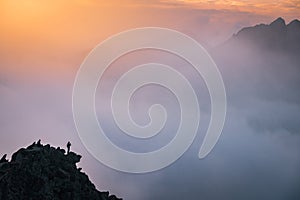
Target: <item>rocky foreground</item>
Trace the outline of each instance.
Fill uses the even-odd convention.
[[[22,148],[12,155],[11,161],[8,161],[5,154],[0,161],[0,200],[84,200],[122,200],[113,195],[111,195],[107,192],[102,192],[98,191],[85,173],[81,172],[81,168],[77,168],[76,163],[80,162],[81,156],[71,152],[67,152],[63,149],[51,147],[49,144],[43,146],[40,142],[34,143],[26,148]]]

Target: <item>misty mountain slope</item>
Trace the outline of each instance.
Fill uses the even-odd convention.
[[[254,87],[251,92],[257,93],[261,88],[269,89],[268,94],[264,93],[263,96],[266,97],[270,94],[272,98],[286,98],[285,101],[291,101],[295,103],[300,103],[300,98],[299,93],[281,95],[284,89],[293,89],[297,92],[297,88],[300,84],[300,20],[294,20],[287,25],[282,18],[279,18],[268,25],[262,24],[251,27],[244,28],[223,44],[212,50],[212,55],[219,67],[225,75],[225,78],[230,78],[229,82],[234,83],[238,79],[241,83],[251,81],[250,87]],[[280,89],[280,97],[277,97],[273,92],[278,89]],[[238,73],[238,77],[234,75]]]
[[[12,155],[11,161],[6,160],[4,155],[0,161],[0,200],[18,200],[22,199],[27,200],[79,200],[83,199],[100,200],[119,200],[114,195],[110,196],[108,192],[99,192],[91,182],[85,173],[81,172],[81,168],[77,168],[76,165],[82,157],[72,152],[66,154],[64,149],[51,147],[49,144],[43,145],[39,143],[34,143],[26,148],[22,148]]]
[[[246,42],[255,46],[259,47],[263,49],[275,51],[288,51],[289,54],[299,54],[300,50],[300,20],[294,20],[290,22],[290,23],[286,25],[285,20],[281,18],[279,18],[274,21],[268,25],[264,24],[257,25],[253,27],[244,28],[234,35],[232,39],[238,42]]]
[[[250,125],[261,131],[268,131],[273,132],[276,130],[281,129],[290,133],[300,133],[300,117],[299,113],[300,109],[300,94],[299,90],[300,82],[300,20],[294,20],[287,25],[281,17],[267,25],[263,24],[244,28],[223,44],[215,48],[211,53],[223,76],[227,92],[227,96],[229,100],[229,104],[242,109],[249,109],[252,114],[247,114],[249,119]]]

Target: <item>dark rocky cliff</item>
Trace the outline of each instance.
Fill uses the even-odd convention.
[[[81,156],[72,152],[66,153],[64,149],[51,147],[49,144],[43,145],[39,143],[34,143],[26,148],[22,148],[12,155],[11,161],[7,160],[4,155],[0,161],[0,200],[70,200],[80,200],[84,199],[93,200],[119,200],[116,196],[112,195],[110,196],[108,192],[100,192],[98,191],[85,173],[81,172],[81,168],[77,168],[76,163],[80,162]]]
[[[290,54],[299,54],[300,50],[300,21],[296,19],[292,21],[288,24],[286,24],[284,19],[279,18],[274,21],[268,25],[266,24],[260,24],[252,27],[248,27],[244,28],[234,35],[233,39],[239,42],[247,42],[253,45],[255,45],[262,49],[286,51]]]

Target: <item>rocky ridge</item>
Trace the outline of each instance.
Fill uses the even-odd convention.
[[[280,50],[287,51],[291,53],[299,54],[300,50],[300,21],[296,19],[287,24],[283,18],[279,17],[276,20],[269,24],[260,24],[252,27],[248,27],[244,28],[234,35],[232,39],[241,42],[243,41],[249,43],[247,44],[252,44],[264,49]]]
[[[107,192],[102,192],[98,191],[85,173],[81,172],[81,168],[77,168],[76,163],[80,162],[81,156],[73,152],[65,152],[65,150],[60,148],[55,148],[49,145],[50,144],[44,145],[39,142],[34,143],[26,148],[22,148],[12,155],[11,161],[7,160],[5,154],[0,161],[0,200],[18,200],[22,199],[27,200],[80,200],[84,199],[95,200],[122,200],[113,195],[111,195]]]

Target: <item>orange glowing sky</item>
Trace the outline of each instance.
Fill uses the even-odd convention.
[[[290,17],[294,18],[300,16],[300,0],[239,0],[241,1],[235,0],[164,0],[164,2],[177,2],[182,5],[193,6],[199,9],[210,9],[225,10],[232,11],[249,12],[264,15],[276,16],[280,15],[288,18]]]
[[[269,23],[281,15],[287,22],[300,17],[300,0],[255,0],[251,1],[243,0],[239,1],[219,0],[121,0],[50,0],[0,0],[0,48],[1,70],[36,69],[42,69],[51,64],[53,68],[73,64],[78,65],[88,51],[104,39],[123,30],[137,27],[150,26],[159,26],[176,29],[183,32],[208,45],[215,45],[225,40],[242,27],[253,25],[259,23]],[[46,66],[41,68],[41,63]]]

